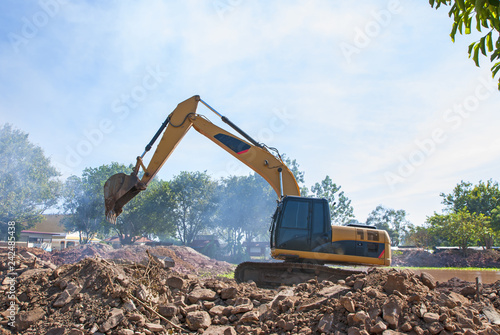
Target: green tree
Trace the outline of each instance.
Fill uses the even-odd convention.
[[[338,225],[346,225],[354,217],[353,208],[351,205],[351,200],[345,195],[343,191],[340,191],[341,187],[336,185],[329,176],[326,176],[324,180],[311,187],[312,196],[319,198],[323,198],[327,200],[329,204],[332,223]]]
[[[434,235],[430,233],[430,230],[428,226],[423,226],[409,225],[407,234],[405,240],[406,245],[413,245],[417,247],[427,249],[438,245],[436,239]]]
[[[429,223],[431,234],[435,236],[441,236],[447,240],[451,244],[449,245],[458,246],[465,256],[469,247],[475,245],[489,232],[484,229],[487,225],[488,218],[484,215],[468,211],[466,207],[462,209],[453,213],[441,215],[436,213],[432,216],[427,218],[427,223]]]
[[[485,220],[476,222],[481,222],[482,227],[477,227],[481,232],[480,244],[484,247],[489,248],[493,246],[496,237],[500,230],[500,218],[496,214],[496,209],[500,207],[500,189],[498,183],[490,179],[486,182],[480,181],[476,186],[469,182],[462,181],[455,187],[451,193],[447,194],[441,193],[442,202],[445,206],[446,213],[458,213],[466,208],[468,212],[484,216]]]
[[[28,134],[14,128],[9,124],[4,124],[0,129],[0,164],[1,168],[0,175],[0,226],[3,234],[7,231],[8,222],[15,221],[17,228],[15,234],[19,234],[21,229],[29,228],[43,219],[42,213],[56,204],[61,192],[62,184],[57,178],[60,174],[51,164],[50,159],[44,155],[43,150],[38,146],[30,142]]]
[[[479,53],[490,57],[490,62],[495,62],[491,69],[493,79],[500,69],[500,0],[430,0],[429,2],[432,7],[438,9],[441,5],[450,6],[449,16],[454,20],[450,35],[454,43],[457,31],[461,34],[470,34],[473,26],[475,25],[475,29],[483,35],[480,39],[470,44],[468,49],[469,59],[471,56],[476,65],[479,66]],[[498,88],[500,91],[500,80],[499,78]]]
[[[404,245],[406,237],[410,231],[411,224],[406,218],[406,211],[402,210],[397,210],[389,208],[379,205],[369,215],[366,222],[368,225],[372,225],[380,229],[387,231],[391,239],[391,245],[396,246],[400,245]]]
[[[214,217],[216,208],[216,204],[214,200],[216,187],[217,183],[213,181],[209,175],[205,172],[189,172],[183,171],[171,181],[170,186],[173,193],[175,203],[172,214],[179,238],[184,245],[188,245],[193,241],[197,234],[204,230],[212,227]]]
[[[480,181],[476,186],[471,183],[462,181],[456,185],[452,192],[448,194],[442,193],[439,195],[443,198],[442,202],[445,206],[445,210],[450,213],[453,212],[458,212],[465,207],[472,213],[480,213],[491,217],[492,210],[500,206],[500,189],[498,183],[490,179],[486,182]]]

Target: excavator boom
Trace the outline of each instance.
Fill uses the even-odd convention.
[[[127,175],[122,173],[111,176],[105,184],[104,193],[107,220],[114,223],[117,217],[122,211],[124,205],[145,189],[149,183],[163,166],[184,136],[192,127],[225,150],[260,175],[269,183],[280,198],[284,195],[295,195],[300,196],[300,190],[292,173],[284,163],[278,153],[275,155],[270,152],[271,149],[253,139],[225,117],[220,114],[197,96],[193,96],[180,104],[167,118],[146,148],[143,154],[137,158],[137,163],[131,175]],[[247,141],[217,126],[204,117],[196,112],[199,101],[201,102],[220,117],[227,124],[244,137]],[[143,158],[163,131],[162,137],[151,160],[146,168],[143,162]],[[141,167],[143,172],[142,179],[138,177]]]

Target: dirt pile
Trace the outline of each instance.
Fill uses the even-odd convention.
[[[144,264],[148,262],[147,250],[158,257],[170,257],[175,263],[174,270],[180,273],[205,275],[203,274],[221,274],[231,272],[234,268],[234,266],[226,262],[211,259],[189,247],[183,246],[167,246],[155,247],[140,245],[136,245],[126,246],[116,249],[110,246],[102,244],[89,244],[59,251],[55,251],[51,253],[38,249],[29,248],[30,252],[37,249],[37,257],[46,261],[49,261],[57,265],[72,264],[89,257],[93,257],[98,256],[104,259],[125,262],[141,263]]]
[[[436,286],[435,280],[429,275],[416,276],[412,271],[370,269],[367,273],[357,274],[335,283],[327,281],[319,282],[314,280],[292,287],[283,287],[274,290],[257,288],[253,283],[236,284],[233,280],[222,278],[203,279],[191,274],[182,274],[164,267],[151,253],[146,264],[132,263],[118,263],[96,256],[56,268],[51,262],[43,262],[25,253],[17,270],[18,275],[15,287],[17,308],[15,320],[16,331],[25,334],[117,334],[121,335],[202,333],[214,335],[245,334],[385,334],[410,333],[419,335],[430,334],[496,334],[500,332],[500,315],[496,312],[500,305],[500,282],[483,286],[478,295],[472,283],[450,281]],[[1,314],[0,329],[10,334],[8,311],[10,304],[7,294],[2,294],[0,301]],[[9,291],[9,284],[4,278],[7,271],[6,263],[1,263],[2,292]]]

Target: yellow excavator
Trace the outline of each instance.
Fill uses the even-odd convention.
[[[161,126],[145,149],[142,155],[138,157],[134,170],[130,175],[122,173],[111,176],[104,185],[104,192],[107,221],[115,223],[125,204],[146,188],[165,163],[184,136],[192,127],[264,178],[278,195],[277,207],[272,219],[270,230],[271,257],[284,262],[245,262],[238,265],[235,271],[235,279],[240,282],[251,280],[262,286],[270,286],[296,284],[312,278],[332,280],[344,279],[348,276],[360,271],[328,267],[323,264],[365,265],[372,266],[388,266],[391,262],[390,238],[387,232],[371,226],[361,225],[332,226],[330,218],[330,209],[327,200],[300,196],[300,190],[296,180],[276,149],[256,141],[227,118],[219,113],[198,96],[193,96],[178,105]],[[216,126],[205,117],[197,113],[197,107],[200,102],[217,115],[244,139]],[[163,135],[147,167],[143,164],[143,158],[163,132]],[[139,177],[140,169],[144,171],[141,179]]]

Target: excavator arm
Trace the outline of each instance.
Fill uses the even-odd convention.
[[[162,167],[185,135],[192,127],[264,178],[271,186],[280,198],[286,195],[300,196],[300,190],[294,176],[281,159],[279,153],[273,154],[271,148],[257,142],[230,121],[207,104],[198,96],[194,96],[180,103],[177,107],[167,118],[146,148],[143,154],[137,158],[137,163],[131,175],[127,175],[122,173],[111,176],[105,184],[104,189],[106,216],[109,221],[114,223],[117,217],[122,211],[123,206],[139,193],[147,188],[147,186]],[[201,102],[220,117],[227,124],[247,140],[247,141],[217,126],[202,115],[196,113],[199,101]],[[147,167],[143,163],[144,156],[151,148],[162,132],[163,135]],[[138,178],[141,167],[144,173],[141,178]]]

